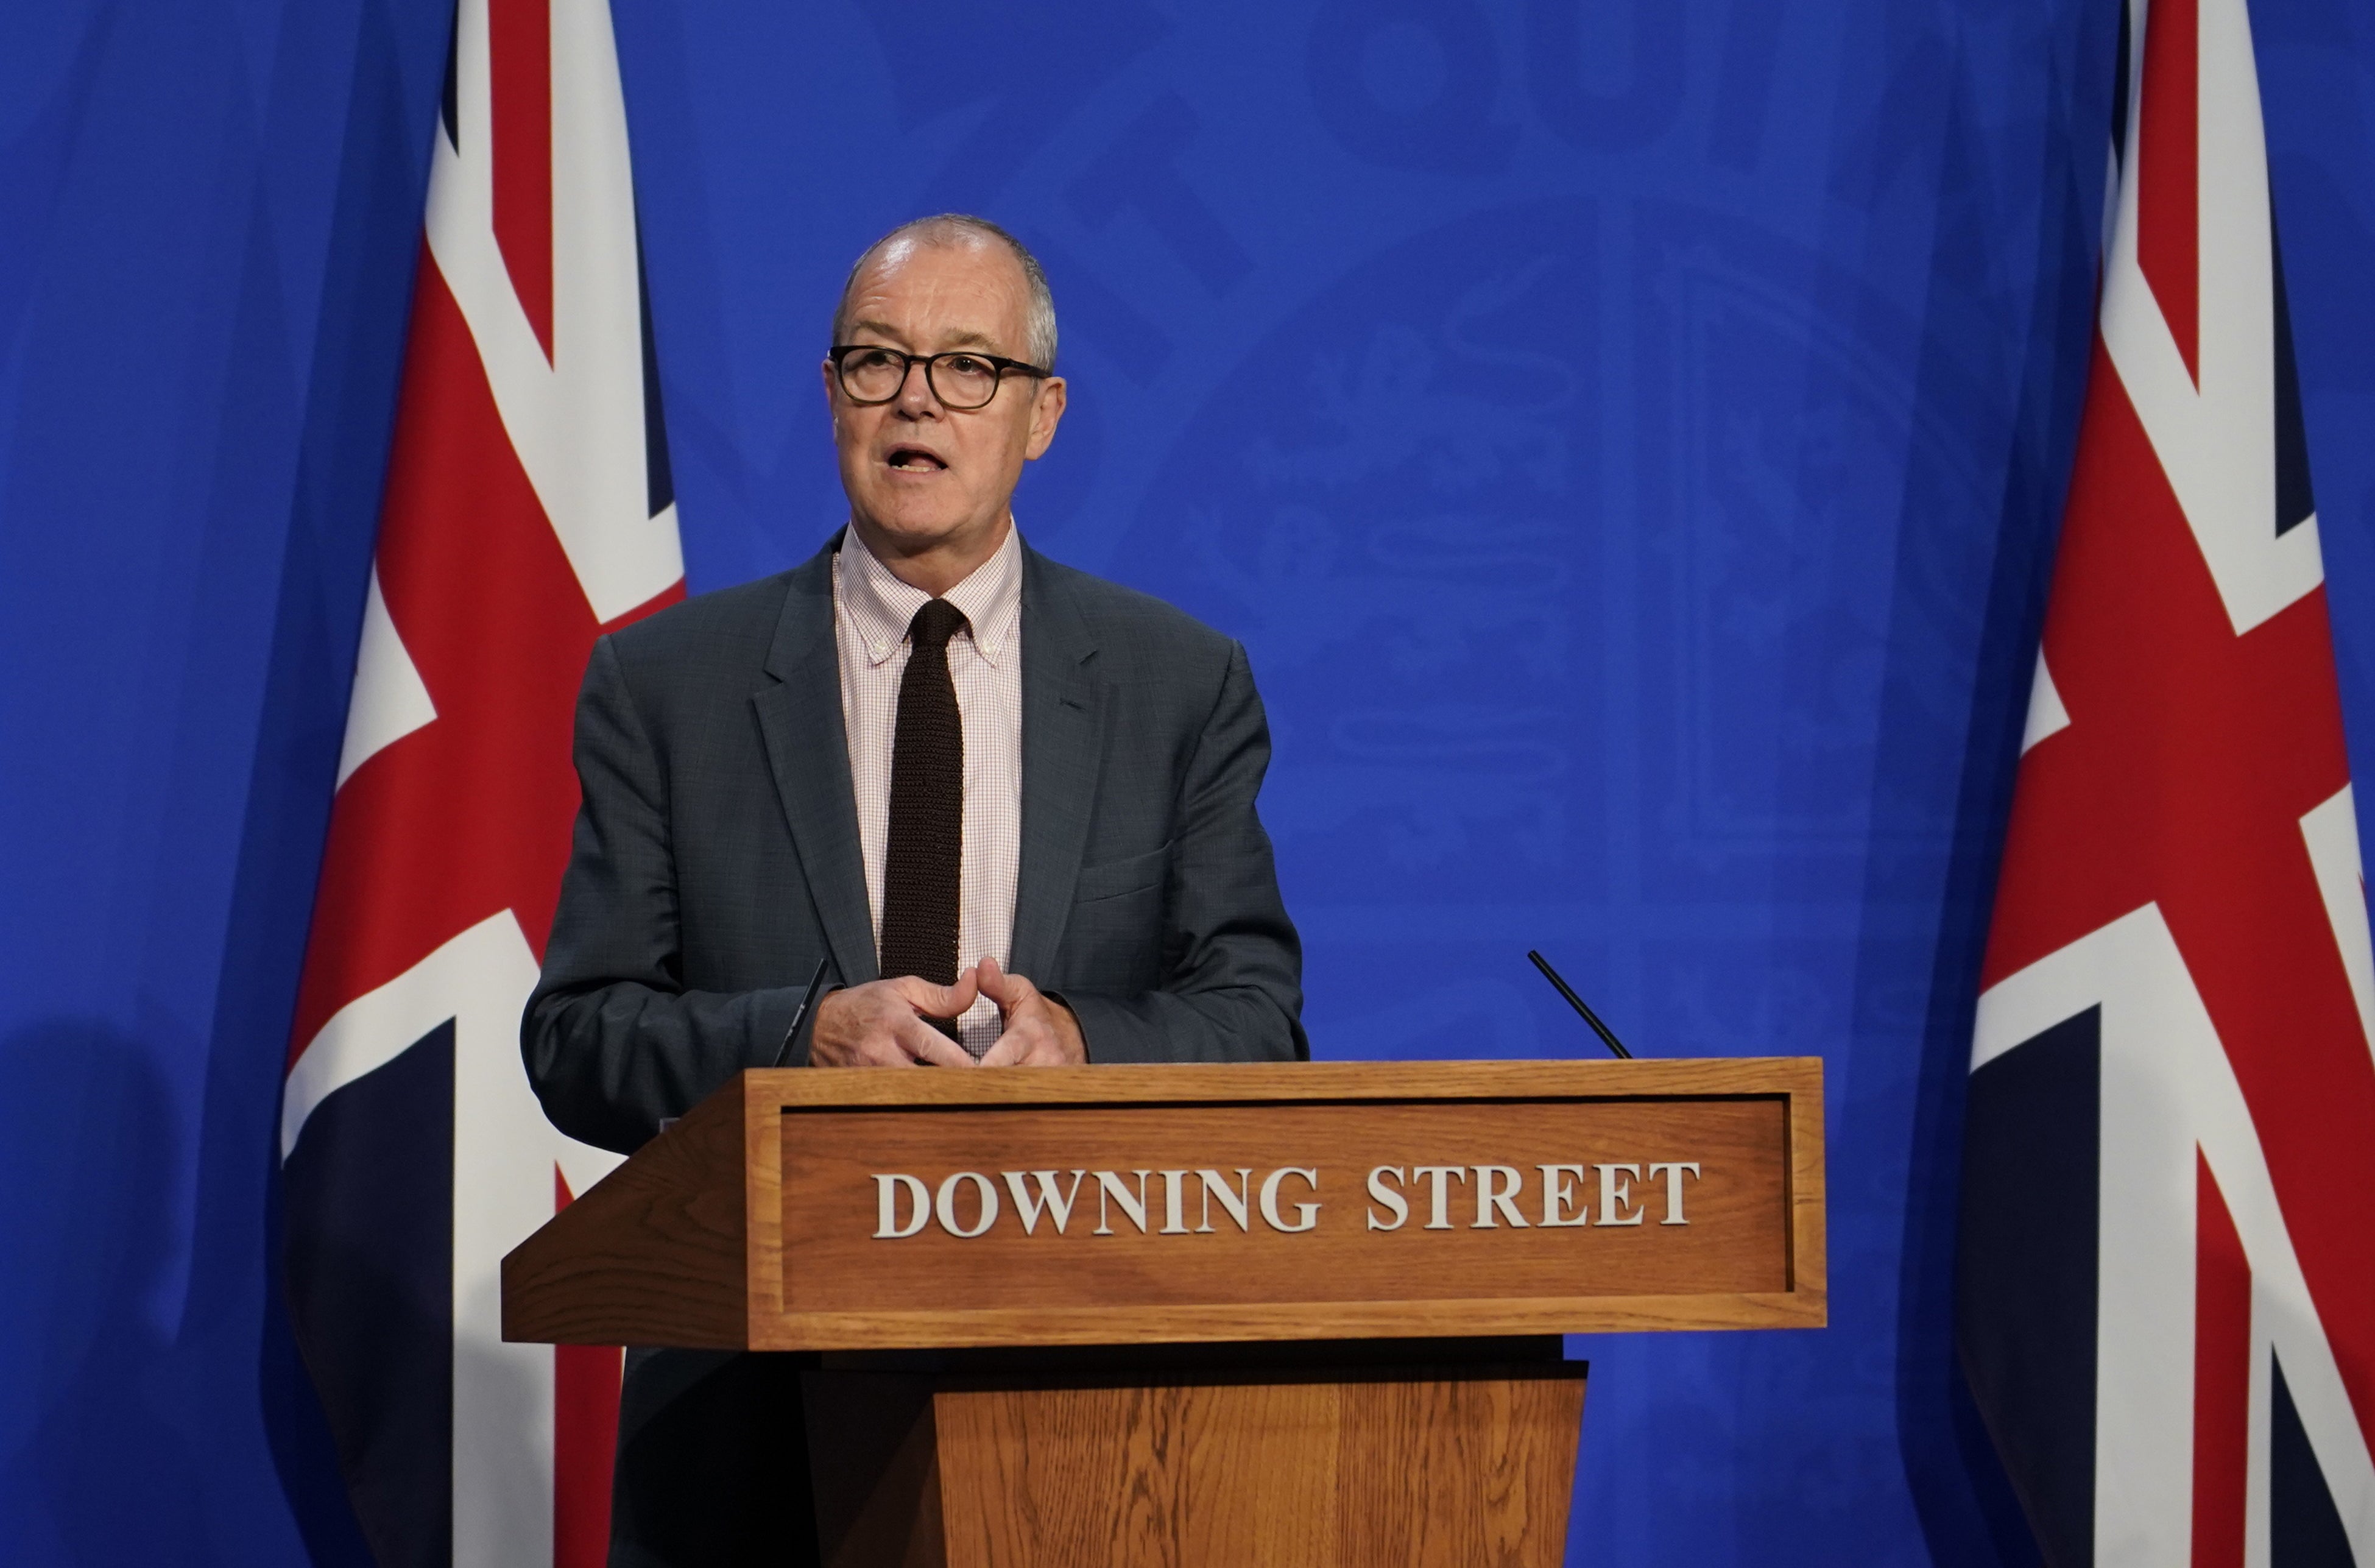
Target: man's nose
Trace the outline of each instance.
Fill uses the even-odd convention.
[[[927,360],[914,360],[909,362],[897,399],[897,406],[904,412],[914,414],[940,412],[940,405],[930,382]]]

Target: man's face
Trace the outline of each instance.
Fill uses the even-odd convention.
[[[987,557],[1004,538],[1010,498],[1024,462],[1041,455],[1052,440],[1066,400],[1063,381],[1007,373],[988,405],[974,410],[950,409],[932,393],[921,364],[912,366],[899,395],[887,404],[863,405],[847,397],[829,360],[823,369],[843,481],[860,536],[887,563],[932,553],[971,564]],[[880,345],[920,355],[970,348],[1017,360],[1027,359],[1028,285],[1019,263],[999,245],[963,242],[934,245],[895,244],[869,263],[851,291],[844,340]]]

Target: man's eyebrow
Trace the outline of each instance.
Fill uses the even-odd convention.
[[[967,330],[953,334],[944,340],[947,348],[978,348],[994,353],[998,351],[998,341],[989,336],[979,332]],[[869,332],[890,340],[892,346],[905,346],[909,341],[903,333],[884,323],[869,319],[860,319],[851,323],[851,333]]]

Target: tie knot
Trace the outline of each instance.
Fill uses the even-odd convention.
[[[963,612],[945,599],[933,598],[918,608],[911,621],[910,635],[916,652],[943,649],[958,629],[966,627],[969,623]]]

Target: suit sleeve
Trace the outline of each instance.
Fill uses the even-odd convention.
[[[1310,1054],[1300,1019],[1301,946],[1278,890],[1271,845],[1255,806],[1271,751],[1266,716],[1241,644],[1233,643],[1219,692],[1181,780],[1170,898],[1165,913],[1164,979],[1156,990],[1125,997],[1065,990],[1059,997],[1078,1018],[1093,1062],[1303,1060]]]
[[[730,994],[685,990],[664,763],[635,705],[627,672],[610,638],[597,643],[577,705],[574,754],[582,797],[566,872],[539,981],[523,1018],[522,1043],[527,1075],[550,1121],[568,1137],[626,1153],[656,1135],[660,1119],[680,1115],[744,1067],[772,1065],[804,997],[800,986]],[[786,1055],[786,1066],[806,1062],[804,1038]]]

